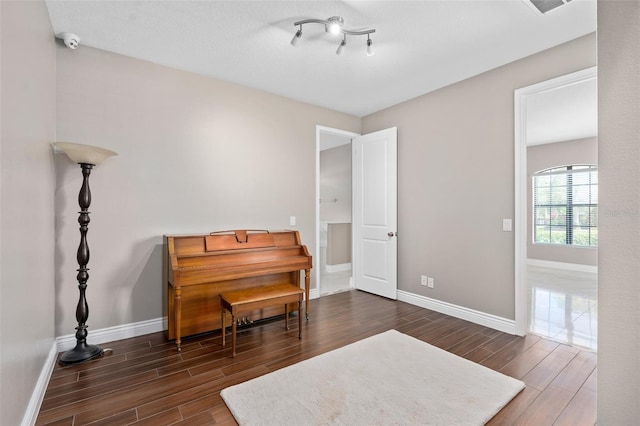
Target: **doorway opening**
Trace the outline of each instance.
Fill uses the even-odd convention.
[[[352,276],[352,175],[351,140],[360,134],[321,126],[317,126],[316,143],[316,251],[318,259],[315,263],[314,272],[318,290],[318,296],[322,296],[348,290],[354,288]]]
[[[515,90],[515,261],[516,329],[518,334],[534,333],[563,343],[587,348],[596,351],[597,345],[597,68],[594,67]]]

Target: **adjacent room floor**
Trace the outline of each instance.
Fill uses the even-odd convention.
[[[321,272],[320,277],[320,295],[323,296],[351,289],[350,282],[352,274],[352,270],[345,271],[340,271],[331,273],[324,271]]]
[[[563,343],[588,349],[593,351],[597,351],[597,273],[582,272],[528,265],[529,300],[529,318],[530,332]]]

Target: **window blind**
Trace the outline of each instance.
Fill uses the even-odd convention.
[[[539,171],[533,175],[533,242],[539,244],[554,244],[584,246],[597,246],[598,198],[598,180],[597,167],[592,165],[571,165]]]

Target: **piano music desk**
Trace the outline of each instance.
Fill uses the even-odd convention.
[[[297,302],[298,306],[298,338],[301,339],[302,321],[302,303],[304,291],[300,288],[290,284],[279,284],[277,285],[254,287],[219,294],[221,306],[221,320],[222,346],[225,347],[225,338],[226,334],[225,321],[225,311],[230,311],[232,322],[232,357],[236,357],[236,343],[237,317],[244,312],[260,309],[276,305],[284,305],[285,311],[285,329],[289,331],[288,318],[288,304]]]

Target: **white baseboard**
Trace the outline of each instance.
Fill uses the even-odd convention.
[[[29,426],[34,425],[37,419],[44,397],[50,378],[54,368],[58,353],[56,341],[54,341],[50,349],[42,369],[22,420],[21,426]]]
[[[98,344],[125,339],[166,330],[167,318],[158,318],[156,319],[127,324],[90,331],[89,329],[88,342],[91,344]],[[69,335],[61,336],[56,339],[58,352],[66,351],[73,348],[76,344],[75,333]]]
[[[544,260],[534,259],[527,259],[527,263],[528,265],[567,270],[582,272],[597,273],[597,266],[561,262]]]
[[[493,315],[430,298],[401,290],[397,291],[398,300],[428,309],[468,321],[510,334],[516,335],[516,327],[515,320],[507,319]]]
[[[310,300],[315,299],[320,297],[319,293],[319,289],[317,288],[313,288],[315,289],[311,289],[310,288],[309,297]]]
[[[331,273],[338,272],[347,271],[352,269],[352,264],[350,263],[343,263],[345,264],[327,265],[326,266],[326,272]]]

